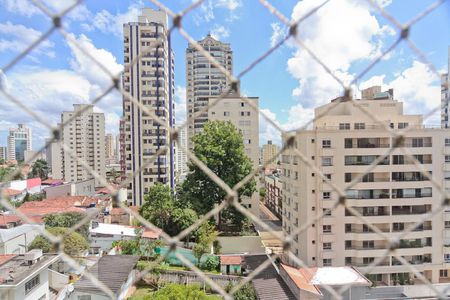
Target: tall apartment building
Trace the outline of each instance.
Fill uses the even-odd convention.
[[[122,126],[124,155],[122,159],[126,177],[136,173],[128,187],[128,203],[139,206],[143,202],[144,194],[148,192],[150,187],[157,182],[174,185],[174,154],[173,143],[170,143],[168,128],[173,127],[174,120],[172,96],[174,92],[174,60],[168,28],[168,17],[165,12],[144,8],[137,22],[130,22],[124,25],[124,58],[123,89],[139,102],[165,122],[165,126],[160,125],[152,117],[145,114],[140,107],[136,105],[125,96],[123,100],[123,122]],[[153,161],[153,157],[162,147],[168,147],[167,151]],[[129,64],[140,55],[141,59],[136,64]]]
[[[8,138],[8,154],[7,156],[8,160],[12,160],[23,161],[24,159],[24,152],[28,150],[32,150],[32,130],[28,127],[23,124],[18,124],[18,128],[10,128]]]
[[[109,133],[110,134],[106,134],[105,139],[105,154],[107,159],[112,159],[114,156],[115,149],[114,146],[114,140],[113,135]]]
[[[246,154],[251,160],[253,164],[253,168],[257,169],[259,165],[259,114],[252,109],[246,101],[253,102],[253,106],[259,107],[259,97],[241,97],[237,94],[231,94],[224,98],[219,100],[217,97],[209,98],[209,103],[215,105],[210,109],[208,111],[208,120],[215,121],[228,121],[235,125],[242,135]],[[257,216],[259,216],[259,195],[256,191],[251,198],[243,200],[243,204],[253,212]]]
[[[187,147],[187,129],[188,128],[184,127],[179,130],[179,142],[176,147],[176,159],[177,173],[176,177],[178,181],[180,181],[184,179],[187,174],[189,170],[187,165],[188,161],[188,157],[186,153]]]
[[[52,175],[53,179],[64,179],[65,181],[72,182],[82,181],[94,178],[85,168],[62,147],[61,142],[66,145],[76,154],[77,159],[82,160],[86,163],[96,172],[102,177],[106,178],[105,161],[105,117],[103,113],[95,113],[93,110],[94,106],[89,104],[73,104],[74,111],[66,111],[61,114],[61,124],[68,122],[62,129],[61,141],[57,143],[54,143],[47,148],[47,155],[49,155],[48,151],[51,151],[50,155],[50,159]],[[96,179],[95,186],[101,186],[100,182]]]
[[[392,284],[399,278],[415,280],[408,266],[404,266],[390,253],[385,257],[389,242],[367,227],[366,222],[376,227],[389,238],[394,238],[423,218],[426,220],[412,232],[401,238],[396,254],[403,257],[417,268],[432,283],[448,281],[450,255],[450,220],[450,210],[430,216],[426,214],[441,206],[442,194],[402,150],[403,146],[408,149],[427,171],[431,172],[434,179],[446,188],[450,188],[450,132],[446,129],[428,128],[422,124],[422,115],[404,115],[403,103],[393,100],[393,91],[381,92],[379,87],[357,102],[370,113],[376,116],[397,132],[408,127],[403,144],[381,159],[377,166],[369,170],[371,163],[387,153],[394,144],[395,138],[350,102],[329,103],[316,109],[315,116],[322,116],[314,121],[313,129],[296,131],[294,148],[301,152],[314,163],[333,184],[343,190],[354,179],[363,174],[361,181],[346,191],[346,204],[364,216],[365,222],[353,216],[341,205],[331,212],[327,212],[337,200],[337,194],[314,170],[302,162],[291,148],[282,154],[283,210],[283,230],[289,235],[309,222],[319,213],[326,212],[325,216],[301,233],[294,236],[293,252],[309,266],[356,266],[363,272],[369,271],[366,267],[376,260],[382,258],[381,263],[370,271],[372,281]]]
[[[275,169],[277,166],[278,159],[277,158],[272,162],[271,163],[271,159],[275,157],[278,154],[279,148],[277,145],[273,144],[271,140],[268,140],[267,144],[264,144],[261,149],[261,164],[267,169]]]
[[[1,146],[0,147],[0,160],[7,160],[7,147]]]
[[[450,92],[450,48],[449,46],[448,53],[448,71],[446,74],[442,74],[441,79],[441,127],[444,128],[450,128],[449,115]]]
[[[203,125],[208,119],[208,113],[206,112],[194,118],[194,114],[202,110],[207,105],[210,97],[218,96],[231,85],[228,78],[191,44],[189,44],[186,50],[186,78],[187,86],[186,90],[187,96],[188,136],[188,145],[189,149],[193,148],[191,138],[196,134],[202,131]],[[230,44],[221,42],[216,40],[209,34],[202,40],[197,42],[227,70],[232,74],[233,64],[233,55]]]

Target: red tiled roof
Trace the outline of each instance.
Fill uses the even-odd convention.
[[[112,215],[123,215],[127,214],[127,213],[124,209],[120,208],[112,208],[111,212],[109,213]]]
[[[113,191],[112,191],[106,187],[104,187],[96,191],[97,194],[100,194],[109,195],[116,191],[118,186],[114,184],[111,184],[111,186],[113,189]]]
[[[146,228],[142,234],[142,238],[154,239],[158,239],[159,238],[162,231],[161,229],[155,230],[150,229]]]
[[[21,220],[17,215],[7,214],[1,214],[0,217],[0,225],[5,225],[9,223],[18,222],[22,221]]]
[[[47,185],[60,184],[64,183],[64,181],[59,179],[55,179],[49,178],[47,179],[43,181],[42,180],[42,184]]]
[[[8,188],[7,188],[3,190],[3,194],[7,197],[21,195],[22,193],[22,191]]]
[[[2,265],[18,255],[14,254],[3,254],[1,255],[0,256],[0,265]]]
[[[228,255],[226,256],[220,256],[220,263],[224,265],[240,265],[242,261],[242,260],[241,256],[234,256]]]
[[[299,269],[301,270],[282,264],[281,265],[281,266],[286,272],[291,279],[296,285],[299,289],[304,290],[317,295],[322,295],[322,294],[318,288],[314,285],[309,282],[317,270],[317,268],[303,269],[305,268]]]

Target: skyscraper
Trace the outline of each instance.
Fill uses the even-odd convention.
[[[106,134],[105,139],[105,149],[106,159],[112,159],[114,156],[114,140],[113,135],[109,133],[110,134]]]
[[[183,180],[183,178],[187,175],[188,171],[188,165],[187,167],[188,158],[186,153],[187,147],[187,131],[186,127],[183,127],[183,128],[179,130],[179,142],[176,148],[176,156],[177,176],[178,180]],[[184,151],[181,149],[183,147]]]
[[[210,97],[219,95],[230,86],[230,80],[190,43],[186,50],[186,75],[187,89],[186,88],[187,97],[188,135],[188,147],[192,150],[192,145],[191,138],[196,134],[202,131],[203,125],[208,119],[208,111],[195,118],[194,114],[202,110],[208,103]],[[230,45],[216,40],[209,34],[202,40],[197,42],[227,70],[232,74],[233,64],[232,51]]]
[[[62,124],[68,123],[62,128],[61,141],[50,145],[47,149],[47,156],[51,158],[50,160],[52,175],[53,179],[63,179],[69,182],[75,182],[94,178],[78,160],[83,160],[91,168],[102,177],[106,178],[105,161],[105,117],[103,113],[93,113],[94,106],[89,104],[73,104],[74,111],[66,111],[61,114],[61,120]],[[67,146],[76,154],[77,159],[71,156],[62,146],[61,142]],[[100,182],[96,179],[95,186],[101,186]]]
[[[174,156],[173,143],[170,143],[169,131],[167,129],[173,127],[174,121],[172,96],[174,91],[174,59],[168,29],[168,17],[166,13],[148,8],[144,8],[137,22],[131,22],[124,25],[124,60],[123,89],[136,101],[143,105],[150,111],[166,123],[164,127],[150,116],[145,114],[140,107],[125,96],[123,100],[123,118],[122,131],[123,135],[122,146],[126,157],[122,158],[126,176],[134,175],[132,180],[128,187],[128,203],[135,205],[142,204],[144,196],[155,183],[160,182],[174,186]],[[167,147],[167,151],[155,159],[152,157],[163,147]],[[140,54],[141,59],[131,64]]]
[[[18,128],[10,128],[8,138],[8,160],[12,160],[23,161],[24,159],[24,152],[27,150],[32,150],[32,130],[28,127],[23,124],[18,124]]]
[[[279,150],[278,146],[274,144],[273,144],[271,140],[268,140],[267,144],[263,145],[261,151],[261,164],[267,169],[274,169],[276,168],[278,159],[275,159],[272,163],[271,160],[272,158],[276,156]]]
[[[444,128],[450,128],[449,117],[449,113],[450,91],[450,48],[449,46],[448,53],[448,71],[446,74],[442,74],[441,79],[441,127]]]

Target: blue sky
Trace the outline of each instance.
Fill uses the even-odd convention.
[[[71,43],[67,43],[56,31],[49,39],[3,75],[2,82],[9,91],[53,125],[58,122],[61,111],[71,109],[73,103],[87,102],[109,85],[108,77]],[[348,83],[397,38],[399,29],[362,0],[332,0],[299,26],[299,36],[338,77]],[[260,97],[260,109],[284,129],[295,129],[313,117],[313,109],[342,94],[342,88],[312,60],[305,50],[290,40],[242,78],[241,87],[244,95]],[[209,32],[224,41],[231,43],[234,54],[234,70],[235,76],[286,34],[286,27],[256,0],[205,0],[201,6],[183,18],[183,27],[195,39],[201,39]],[[64,25],[68,33],[113,73],[121,72],[123,58],[121,23],[135,20],[141,8],[145,6],[155,7],[148,1],[88,0],[64,18]],[[394,87],[397,100],[405,101],[407,113],[423,113],[440,105],[439,80],[415,55],[405,43],[401,44],[354,85],[354,94],[358,97],[358,89],[373,84],[381,84],[385,87]],[[27,0],[0,0],[0,67],[4,65],[51,26],[51,21]],[[450,43],[450,1],[447,1],[412,27],[410,38],[439,71],[447,71],[448,47]],[[42,145],[49,132],[0,95],[0,145],[6,145],[6,134],[9,127],[18,122],[28,123],[33,129],[35,149]],[[183,122],[185,75],[184,71],[186,42],[176,30],[172,38],[175,55],[175,80],[177,95],[177,120]],[[403,24],[410,20],[434,2],[426,0],[377,0],[387,12]],[[117,133],[121,107],[121,96],[118,92],[108,95],[98,106],[98,110],[106,113],[107,132]],[[287,17],[296,19],[323,2],[318,0],[295,1],[291,0],[276,1],[272,0],[272,4]],[[260,143],[270,139],[280,142],[279,132],[260,119]],[[42,0],[50,10],[57,12],[71,4],[72,0]],[[160,1],[174,11],[179,11],[191,4],[192,0]],[[437,123],[437,119],[433,118],[428,122]]]

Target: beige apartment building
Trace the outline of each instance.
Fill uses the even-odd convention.
[[[121,126],[122,169],[127,177],[132,176],[132,180],[128,186],[128,203],[134,205],[141,205],[145,195],[154,184],[158,182],[174,186],[174,152],[173,145],[170,141],[168,128],[172,128],[174,123],[173,107],[174,71],[174,58],[168,33],[168,17],[165,12],[148,8],[144,8],[137,21],[124,24],[124,60],[123,89],[155,115],[164,122],[164,126],[155,121],[153,117],[143,112],[141,108],[124,95],[123,102],[123,116]],[[154,155],[163,147],[167,147],[167,151],[154,159]],[[139,62],[130,64],[140,56]]]
[[[109,133],[105,137],[105,149],[106,157],[107,159],[111,159],[114,158],[114,140],[113,135]]]
[[[278,146],[274,144],[271,140],[268,140],[267,143],[262,146],[261,151],[261,164],[268,170],[272,169],[276,169],[277,167],[278,158],[275,158],[273,162],[270,161],[278,154],[279,148]]]
[[[196,134],[201,132],[204,124],[208,119],[208,111],[194,118],[194,114],[202,110],[208,105],[210,97],[218,96],[229,87],[230,83],[228,78],[201,53],[190,43],[186,50],[186,78],[187,86],[186,91],[187,101],[188,133],[188,145],[189,149],[193,148],[191,138]],[[209,34],[206,37],[198,42],[205,50],[219,62],[221,66],[231,74],[233,67],[233,59],[230,44],[218,41]]]
[[[401,148],[407,148],[440,185],[450,187],[450,133],[449,129],[429,128],[423,124],[421,115],[404,115],[403,103],[393,99],[393,91],[381,92],[380,86],[364,91],[362,100],[357,100],[361,106],[397,132],[408,127],[402,147],[395,149],[370,170],[368,169],[373,161],[386,153],[393,146],[395,138],[380,125],[363,113],[351,102],[333,102],[315,109],[315,116],[325,114],[315,121],[311,130],[296,131],[294,147],[305,155],[338,187],[343,190],[355,177],[365,174],[361,181],[346,191],[346,204],[361,213],[367,222],[375,226],[389,238],[394,238],[432,211],[440,207],[442,200],[442,194],[408,157],[404,155]],[[292,251],[309,266],[339,266],[352,265],[364,272],[373,261],[382,258],[382,262],[370,271],[370,279],[380,284],[393,284],[400,279],[415,281],[414,276],[408,267],[404,266],[391,254],[385,257],[389,242],[369,229],[362,221],[348,212],[340,205],[302,233],[295,236]],[[315,215],[332,207],[337,199],[337,194],[322,178],[300,160],[290,148],[282,155],[283,183],[283,230],[289,234],[311,221]],[[433,283],[448,282],[450,263],[450,210],[430,216],[411,233],[401,239],[396,254],[403,257]]]
[[[63,179],[68,182],[75,182],[82,181],[94,178],[78,160],[84,161],[96,172],[104,179],[106,175],[105,164],[105,118],[103,113],[93,113],[94,106],[89,104],[73,104],[74,110],[61,113],[61,120],[62,124],[68,123],[62,128],[61,141],[71,149],[76,155],[77,159],[71,156],[63,148],[60,142],[51,144],[47,149],[47,153],[53,179]],[[96,179],[95,186],[101,186],[100,182]]]
[[[259,114],[253,110],[247,102],[248,101],[253,103],[253,106],[259,107],[259,97],[241,97],[237,94],[231,94],[222,99],[214,98],[209,98],[210,104],[214,106],[208,110],[208,120],[215,121],[228,121],[235,125],[242,135],[246,154],[251,159],[254,169],[258,168],[259,162]],[[257,216],[259,216],[259,205],[258,194],[256,191],[251,198],[243,200],[243,204],[253,212]]]

